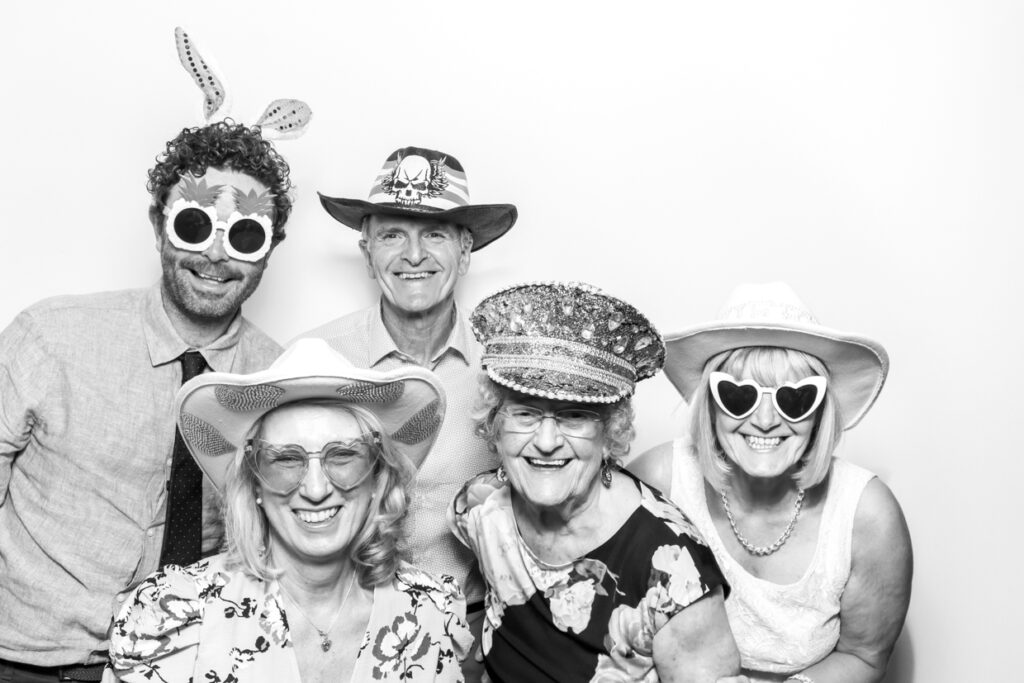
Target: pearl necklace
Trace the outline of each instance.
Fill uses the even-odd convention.
[[[779,550],[787,541],[794,529],[800,515],[805,494],[805,490],[800,487],[794,506],[793,516],[786,528],[778,539],[773,543],[767,546],[757,546],[751,543],[739,530],[732,514],[727,496],[724,490],[720,491],[723,507],[735,537],[748,553],[758,556],[768,556]]]
[[[342,608],[346,602],[355,583],[355,572],[353,571],[350,577],[349,584],[338,607],[336,614],[333,620],[326,630],[320,629],[309,617],[303,610],[298,603],[287,591],[281,582],[277,583],[283,595],[288,598],[299,613],[317,632],[320,637],[320,645],[322,650],[326,653],[331,649],[333,642],[328,636],[337,623],[342,613]]]

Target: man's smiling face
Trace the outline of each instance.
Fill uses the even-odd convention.
[[[197,252],[179,249],[172,245],[163,227],[156,227],[156,235],[163,271],[162,282],[166,305],[170,305],[186,318],[196,321],[213,321],[232,317],[258,286],[270,254],[255,262],[241,261],[228,256],[223,246],[224,232],[219,230],[213,242],[205,251]],[[221,186],[210,206],[215,208],[219,221],[226,222],[236,208],[236,198],[253,190],[258,194],[269,191],[264,184],[248,175],[234,170],[209,168],[201,178],[207,187]],[[186,174],[169,192],[165,203],[170,206],[196,185],[197,178]]]
[[[470,259],[471,239],[465,239],[460,228],[454,225],[425,218],[415,218],[400,216],[374,215],[369,218],[364,239],[360,242],[370,276],[377,280],[387,305],[404,315],[422,315],[446,306],[453,300],[455,287],[459,277],[467,272]]]

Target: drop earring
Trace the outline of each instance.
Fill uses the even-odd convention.
[[[600,477],[601,476],[602,485],[606,488],[611,488],[613,476],[612,478],[613,471],[612,458],[608,457],[602,461]]]
[[[495,476],[498,481],[504,483],[508,481],[507,474],[503,466],[499,466],[495,472]]]

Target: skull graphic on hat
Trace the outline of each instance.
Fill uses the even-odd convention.
[[[443,165],[446,159],[431,160],[419,155],[410,155],[399,159],[392,174],[381,182],[382,189],[385,193],[393,195],[398,203],[405,206],[419,206],[425,197],[438,197],[443,193],[449,183]]]

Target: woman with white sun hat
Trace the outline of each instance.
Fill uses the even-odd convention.
[[[320,340],[299,340],[265,371],[247,375],[214,372],[200,375],[182,386],[175,407],[180,432],[197,463],[225,498],[226,552],[185,567],[168,566],[143,581],[124,603],[111,628],[111,666],[119,679],[129,681],[403,681],[462,682],[461,664],[471,643],[461,590],[450,577],[435,577],[403,562],[402,522],[408,508],[408,483],[434,441],[445,411],[445,395],[433,373],[414,366],[384,372],[356,368]]]
[[[734,291],[719,318],[667,336],[665,373],[690,405],[690,435],[644,453],[631,463],[629,469],[676,501],[706,539],[733,591],[726,605],[747,680],[810,683],[881,681],[905,618],[910,595],[912,556],[909,533],[901,510],[891,491],[868,471],[833,455],[843,431],[859,423],[876,399],[885,381],[889,362],[885,349],[874,340],[822,326],[786,284],[741,285]]]

